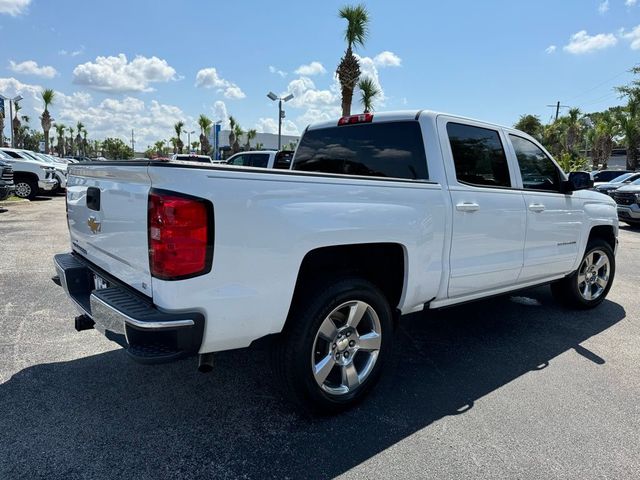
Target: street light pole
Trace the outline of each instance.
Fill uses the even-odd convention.
[[[267,97],[274,101],[278,100],[278,106],[279,110],[278,115],[278,151],[282,150],[281,149],[281,134],[282,120],[285,116],[285,113],[282,108],[282,103],[290,100],[294,98],[293,94],[289,94],[284,97],[279,97],[274,93],[270,91],[267,95]]]

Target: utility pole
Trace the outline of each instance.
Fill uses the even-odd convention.
[[[131,135],[131,145],[132,151],[135,157],[135,144],[134,135],[134,131],[132,128]]]
[[[547,105],[547,107],[555,108],[556,109],[555,116],[555,121],[557,121],[559,117],[559,114],[560,108],[570,108],[570,106],[565,105],[561,105],[561,103],[560,101],[556,101],[558,102],[554,105]]]

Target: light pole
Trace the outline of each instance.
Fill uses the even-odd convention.
[[[195,134],[195,130],[191,131],[189,131],[183,130],[183,133],[186,133],[188,136],[188,143],[187,148],[188,146],[188,152],[191,152],[191,144],[190,137],[191,139],[191,134]]]
[[[218,160],[220,159],[219,150],[219,135],[221,128],[222,120],[219,120],[214,123],[214,160]]]
[[[13,119],[13,114],[12,103],[16,103],[22,100],[24,98],[20,95],[18,95],[13,98],[6,97],[2,95],[0,95],[3,99],[8,101],[9,103],[10,115],[10,126],[11,142],[10,144],[13,149],[14,147],[14,140]]]
[[[281,130],[282,120],[285,116],[285,112],[282,109],[282,105],[283,101],[286,102],[294,98],[293,94],[289,94],[284,97],[279,97],[271,91],[266,96],[273,101],[278,100],[279,113],[278,126],[278,151],[282,150],[281,149]]]

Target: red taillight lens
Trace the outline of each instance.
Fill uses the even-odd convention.
[[[361,114],[341,117],[338,122],[338,126],[363,123],[368,123],[372,122],[373,118],[373,114],[367,113]]]
[[[168,280],[174,280],[188,278],[209,272],[211,268],[213,249],[213,209],[211,203],[203,199],[162,191],[152,191],[149,196],[148,222],[149,256],[150,270],[153,277]]]

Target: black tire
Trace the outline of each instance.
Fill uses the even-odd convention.
[[[32,200],[37,196],[38,192],[38,182],[28,177],[20,177],[15,179],[15,191],[14,193],[17,197]]]
[[[614,280],[616,266],[614,253],[609,243],[602,239],[594,238],[589,241],[579,267],[574,273],[559,281],[551,284],[551,290],[554,297],[558,302],[570,308],[581,309],[589,309],[594,308],[602,303],[606,297],[611,287]],[[605,273],[604,267],[600,267],[595,274],[596,282],[606,273],[607,280],[606,285],[599,292],[600,284],[589,285],[588,283],[578,281],[585,277],[585,273],[588,280],[591,271],[585,270],[585,259],[591,255],[596,255],[599,259],[601,255],[605,255],[608,262]],[[582,292],[589,292],[586,296],[593,296],[594,292],[599,294],[589,300]]]
[[[375,285],[360,277],[345,277],[335,280],[311,285],[301,294],[293,307],[284,330],[274,349],[274,370],[278,373],[286,395],[306,413],[319,414],[333,414],[347,409],[359,403],[375,385],[379,379],[384,364],[391,352],[393,329],[392,312],[386,297]],[[329,379],[338,376],[344,380],[344,369],[350,367],[335,363],[321,387],[314,374],[314,355],[340,357],[339,349],[344,347],[341,360],[345,361],[352,341],[338,345],[346,340],[349,325],[339,326],[341,311],[335,312],[340,306],[347,305],[344,312],[348,314],[351,305],[366,305],[366,310],[357,328],[367,328],[375,323],[375,317],[379,322],[380,344],[373,365],[357,386],[345,393],[334,394],[325,390],[330,383]],[[354,331],[351,339],[357,341],[356,351],[351,353],[350,362],[354,367],[367,361],[372,354],[365,349],[357,350],[365,334]],[[338,344],[323,339],[319,330],[330,314],[334,314],[332,324],[338,326],[335,333],[343,332]],[[320,352],[321,341],[329,351]]]

